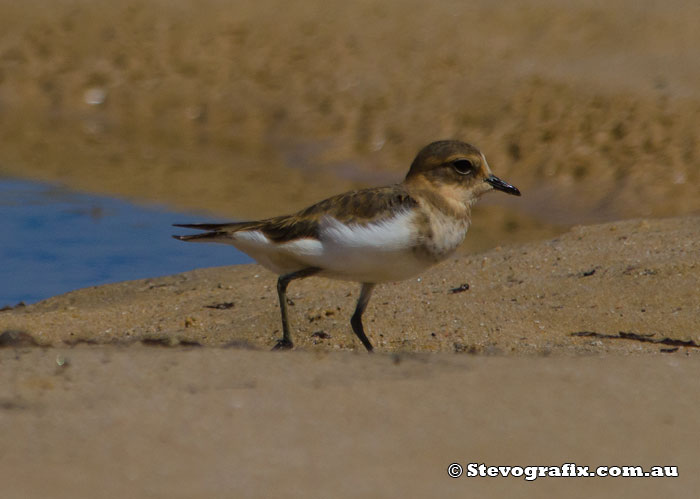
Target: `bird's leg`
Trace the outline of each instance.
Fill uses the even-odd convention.
[[[363,283],[362,286],[360,295],[358,299],[355,311],[351,319],[351,325],[354,332],[368,351],[369,352],[373,352],[373,347],[366,335],[362,323],[362,316],[370,299],[373,290],[376,285],[375,283]]]
[[[281,312],[283,335],[282,339],[278,340],[273,350],[284,349],[291,349],[293,344],[289,330],[287,308],[286,289],[291,281],[311,276],[319,272],[320,268],[310,267],[301,270],[283,275],[278,278],[277,285],[277,289]]]

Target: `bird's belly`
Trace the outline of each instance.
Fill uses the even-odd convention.
[[[253,251],[244,245],[236,244],[238,248],[247,253],[263,266],[278,274],[286,274],[310,267],[316,267],[322,270],[319,275],[335,279],[359,282],[380,282],[397,281],[413,277],[436,262],[424,256],[422,252],[410,247],[396,248],[379,248],[375,246],[346,246],[309,239],[304,239],[278,245],[272,244],[263,249],[257,248]]]
[[[374,283],[403,280],[412,277],[449,256],[464,236],[464,231],[445,231],[445,227],[439,226],[437,234],[444,244],[437,244],[433,238],[427,238],[414,226],[414,213],[406,211],[380,222],[361,225],[342,223],[330,217],[323,220],[320,238],[304,238],[278,243],[273,242],[258,231],[238,234],[232,244],[252,257],[265,267],[279,274],[286,274],[310,267],[320,268],[320,275],[342,280]],[[452,240],[443,232],[456,232]]]
[[[331,278],[360,282],[371,282],[375,283],[393,281],[398,281],[410,278],[418,274],[435,263],[419,256],[416,252],[410,249],[391,251],[374,251],[370,250],[356,251],[331,251],[324,255],[321,274]]]

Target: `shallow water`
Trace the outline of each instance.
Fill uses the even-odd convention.
[[[171,234],[192,232],[185,229],[172,227],[171,223],[193,223],[210,221],[206,215],[176,212],[163,207],[134,204],[124,200],[76,192],[51,184],[4,178],[0,178],[0,307],[20,302],[31,303],[75,289],[120,281],[167,275],[199,268],[253,262],[248,256],[230,246],[211,244],[187,244],[171,239]]]

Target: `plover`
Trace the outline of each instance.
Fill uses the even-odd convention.
[[[293,214],[256,221],[215,224],[175,224],[175,226],[208,231],[197,235],[177,235],[172,237],[183,241],[212,242],[230,244],[249,255],[260,264],[278,275],[277,289],[281,313],[282,335],[274,349],[292,348],[293,344],[289,330],[286,291],[291,281],[312,276],[319,276],[361,283],[360,295],[350,322],[354,332],[370,353],[373,348],[363,329],[362,316],[377,283],[403,280],[414,276],[451,255],[464,240],[471,220],[471,208],[481,195],[493,189],[519,196],[520,191],[492,174],[485,157],[476,147],[461,141],[447,140],[434,142],[423,148],[415,158],[403,182],[395,185],[352,191],[334,196]]]

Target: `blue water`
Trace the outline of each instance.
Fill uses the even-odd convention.
[[[185,234],[193,231],[172,227],[172,223],[191,223],[214,221],[205,216],[171,211],[161,207],[140,205],[113,198],[79,193],[51,184],[0,178],[0,307],[22,301],[28,304],[75,289],[120,281],[168,275],[197,268],[253,262],[245,254],[228,245],[184,243],[170,238],[171,234]]]

